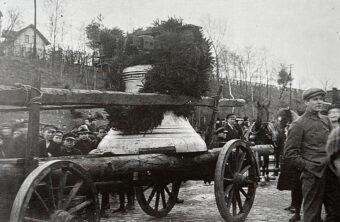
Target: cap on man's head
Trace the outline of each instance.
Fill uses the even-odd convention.
[[[64,134],[63,131],[59,130],[56,130],[55,134],[63,135]]]
[[[57,131],[58,129],[56,126],[52,125],[44,125],[42,129],[44,131],[49,129],[53,129]]]
[[[303,98],[303,100],[307,100],[313,97],[321,95],[321,96],[325,96],[326,94],[327,93],[323,90],[319,88],[311,88],[309,89],[308,89],[304,91],[302,96]]]
[[[227,115],[226,118],[227,119],[228,119],[232,116],[237,116],[233,113],[231,113]]]
[[[66,140],[66,139],[69,140],[75,140],[76,136],[76,135],[72,133],[68,133],[64,135],[63,139]]]

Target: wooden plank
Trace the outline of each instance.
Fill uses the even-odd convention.
[[[116,105],[184,105],[188,104],[196,106],[206,106],[210,107],[214,106],[214,98],[207,97],[200,99],[185,97],[174,97],[167,95],[152,93],[131,93],[111,91],[87,90],[77,89],[67,90],[69,89],[42,88],[41,90],[43,94],[42,99],[42,105],[49,105],[53,106],[58,105],[95,105],[102,106],[115,104]],[[17,88],[5,86],[0,86],[0,105],[26,106],[25,101],[27,101],[27,92],[22,88]],[[220,102],[220,106],[229,107],[236,107],[243,106],[246,102],[242,99],[222,99]]]
[[[79,109],[87,109],[100,108],[100,106],[96,105],[66,105],[62,106],[43,106],[39,109],[42,110],[62,110]],[[20,106],[4,106],[0,105],[0,113],[3,112],[23,112],[30,110],[26,107]]]
[[[213,139],[215,126],[216,122],[216,118],[218,111],[218,107],[222,91],[222,85],[221,85],[218,90],[217,94],[215,98],[216,99],[214,108],[213,109],[210,121],[208,125],[208,127],[206,133],[205,141],[207,145],[208,149],[211,149],[213,144]]]
[[[33,62],[35,66],[35,71],[32,77],[32,86],[37,90],[30,90],[29,95],[30,101],[28,105],[29,111],[28,127],[27,138],[27,144],[25,152],[25,167],[26,175],[30,174],[30,172],[34,169],[35,165],[33,159],[34,156],[39,156],[39,139],[40,108],[41,104],[39,99],[41,95],[39,91],[41,87],[41,74],[37,67],[37,62],[35,59]],[[25,97],[26,101],[28,99]],[[24,94],[27,95],[27,93]]]

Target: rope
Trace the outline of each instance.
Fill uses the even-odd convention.
[[[15,86],[19,87],[17,88],[22,88],[26,93],[25,100],[23,106],[27,106],[27,107],[33,104],[42,105],[41,101],[42,99],[43,94],[42,91],[37,88],[32,86],[19,83],[16,83]],[[35,90],[38,94],[38,96],[31,98],[30,98],[32,90]]]

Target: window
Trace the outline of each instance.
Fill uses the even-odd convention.
[[[29,35],[25,35],[25,43],[29,43]]]

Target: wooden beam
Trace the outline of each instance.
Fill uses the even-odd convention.
[[[42,94],[42,105],[49,105],[53,106],[58,105],[96,105],[100,106],[113,105],[188,105],[214,107],[214,98],[207,97],[200,99],[185,97],[174,97],[167,95],[152,93],[130,93],[111,91],[87,90],[77,89],[67,90],[69,89],[43,88],[41,90]],[[26,106],[27,100],[27,96],[29,93],[23,88],[17,88],[5,86],[0,86],[0,105]],[[228,107],[237,107],[245,105],[245,101],[241,99],[222,99],[220,102],[220,106]]]
[[[62,106],[43,106],[39,109],[43,111],[46,110],[61,110],[80,109],[86,109],[101,108],[100,106],[92,105],[66,105]],[[3,112],[19,112],[28,111],[28,109],[27,107],[17,106],[1,106],[0,104],[0,113]]]

